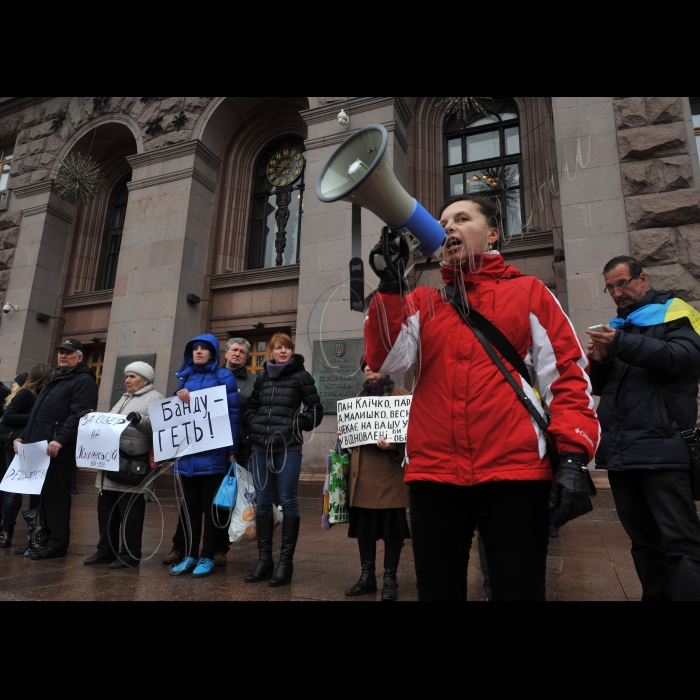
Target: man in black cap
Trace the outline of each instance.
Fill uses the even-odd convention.
[[[36,443],[45,440],[49,443],[47,453],[51,459],[42,491],[42,507],[49,532],[48,545],[31,556],[35,560],[46,560],[66,556],[70,537],[71,487],[71,476],[75,463],[75,451],[80,416],[96,410],[98,397],[96,380],[93,371],[83,363],[83,346],[78,340],[68,339],[58,347],[58,368],[52,371],[52,380],[41,392],[34,405],[27,426],[16,442]]]

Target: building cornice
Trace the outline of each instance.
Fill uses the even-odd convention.
[[[199,140],[192,140],[181,144],[177,144],[154,151],[139,154],[127,157],[127,160],[134,170],[152,165],[193,155],[201,160],[209,167],[217,172],[221,164],[221,160]]]
[[[355,97],[347,100],[347,104],[351,118],[353,114],[371,111],[389,106],[395,106],[404,128],[410,124],[413,116],[404,98],[400,97]],[[302,111],[301,116],[309,126],[336,120],[339,109],[345,107],[345,102],[338,101],[313,109]]]
[[[95,292],[68,296],[64,297],[62,301],[63,308],[71,308],[101,304],[108,304],[113,302],[114,290],[104,290]]]
[[[71,224],[73,220],[73,216],[49,203],[37,206],[28,208],[23,210],[24,217],[28,217],[41,214],[49,214],[69,224]]]
[[[216,189],[216,183],[209,178],[196,168],[192,167],[181,170],[136,181],[132,181],[127,184],[128,191],[132,191],[151,187],[167,183],[191,178],[199,182],[213,193]]]
[[[50,99],[54,99],[51,97],[8,97],[6,98],[0,98],[0,119],[7,116]]]
[[[330,146],[340,145],[352,135],[352,132],[343,132],[337,134],[310,139],[305,142],[305,146],[307,150],[313,150]],[[408,152],[409,145],[402,129],[397,128],[397,121],[382,123],[389,133],[394,133],[397,140],[403,149],[404,153]]]
[[[298,282],[300,275],[300,264],[287,266],[254,270],[212,276],[210,285],[211,289],[222,289],[264,285],[283,282]]]

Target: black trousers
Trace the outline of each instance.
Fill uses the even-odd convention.
[[[223,475],[206,475],[208,476],[181,477],[185,499],[185,503],[189,516],[192,532],[192,540],[189,544],[189,552],[186,544],[183,529],[183,549],[177,551],[183,551],[186,557],[200,558],[200,545],[203,529],[203,539],[201,553],[202,558],[213,559],[216,552],[227,551],[229,542],[228,529],[221,529],[217,528],[212,517],[212,506],[214,498],[223,480]],[[221,520],[226,521],[222,512]],[[201,526],[204,519],[204,527]]]
[[[98,498],[98,518],[100,538],[97,549],[105,557],[113,559],[119,558],[128,563],[135,561],[140,561],[142,554],[142,539],[145,514],[145,496],[141,494],[103,490]]]
[[[679,600],[700,601],[700,521],[692,497],[688,472],[675,470],[650,470],[609,471],[609,479],[620,520],[632,542],[632,554],[638,576],[642,584],[644,601]]]
[[[548,504],[551,481],[492,483],[469,487],[423,482],[410,482],[411,524],[419,599],[423,601],[465,601],[467,596],[467,574],[471,544],[475,529],[479,528],[488,562],[492,592],[494,601],[545,601],[546,571],[550,519]]]
[[[71,478],[75,462],[75,445],[62,448],[57,458],[51,458],[41,496],[42,509],[46,520],[49,533],[48,547],[63,552],[67,551],[70,540],[70,520],[72,499],[71,494]]]

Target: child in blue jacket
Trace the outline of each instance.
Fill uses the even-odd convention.
[[[191,392],[222,386],[226,388],[233,444],[228,447],[185,456],[178,460],[173,471],[181,476],[186,507],[192,530],[191,541],[182,561],[170,569],[172,576],[189,573],[198,578],[210,576],[214,569],[214,552],[228,549],[228,531],[216,528],[212,516],[212,502],[231,464],[235,460],[238,446],[239,422],[238,389],[236,379],[228,369],[219,367],[219,342],[213,335],[205,334],[192,339],[186,346],[183,366],[176,374],[180,382],[175,395],[185,403],[189,403]],[[203,543],[200,556],[200,545],[203,517],[204,521]]]

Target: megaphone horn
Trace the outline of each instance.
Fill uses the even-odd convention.
[[[344,200],[370,210],[395,231],[407,229],[415,240],[412,248],[418,247],[424,257],[434,257],[441,249],[445,241],[445,231],[439,224],[398,182],[389,163],[385,159],[388,143],[388,133],[384,125],[374,124],[359,130],[344,142],[331,157],[325,166],[317,184],[317,196],[323,202],[329,203]]]

